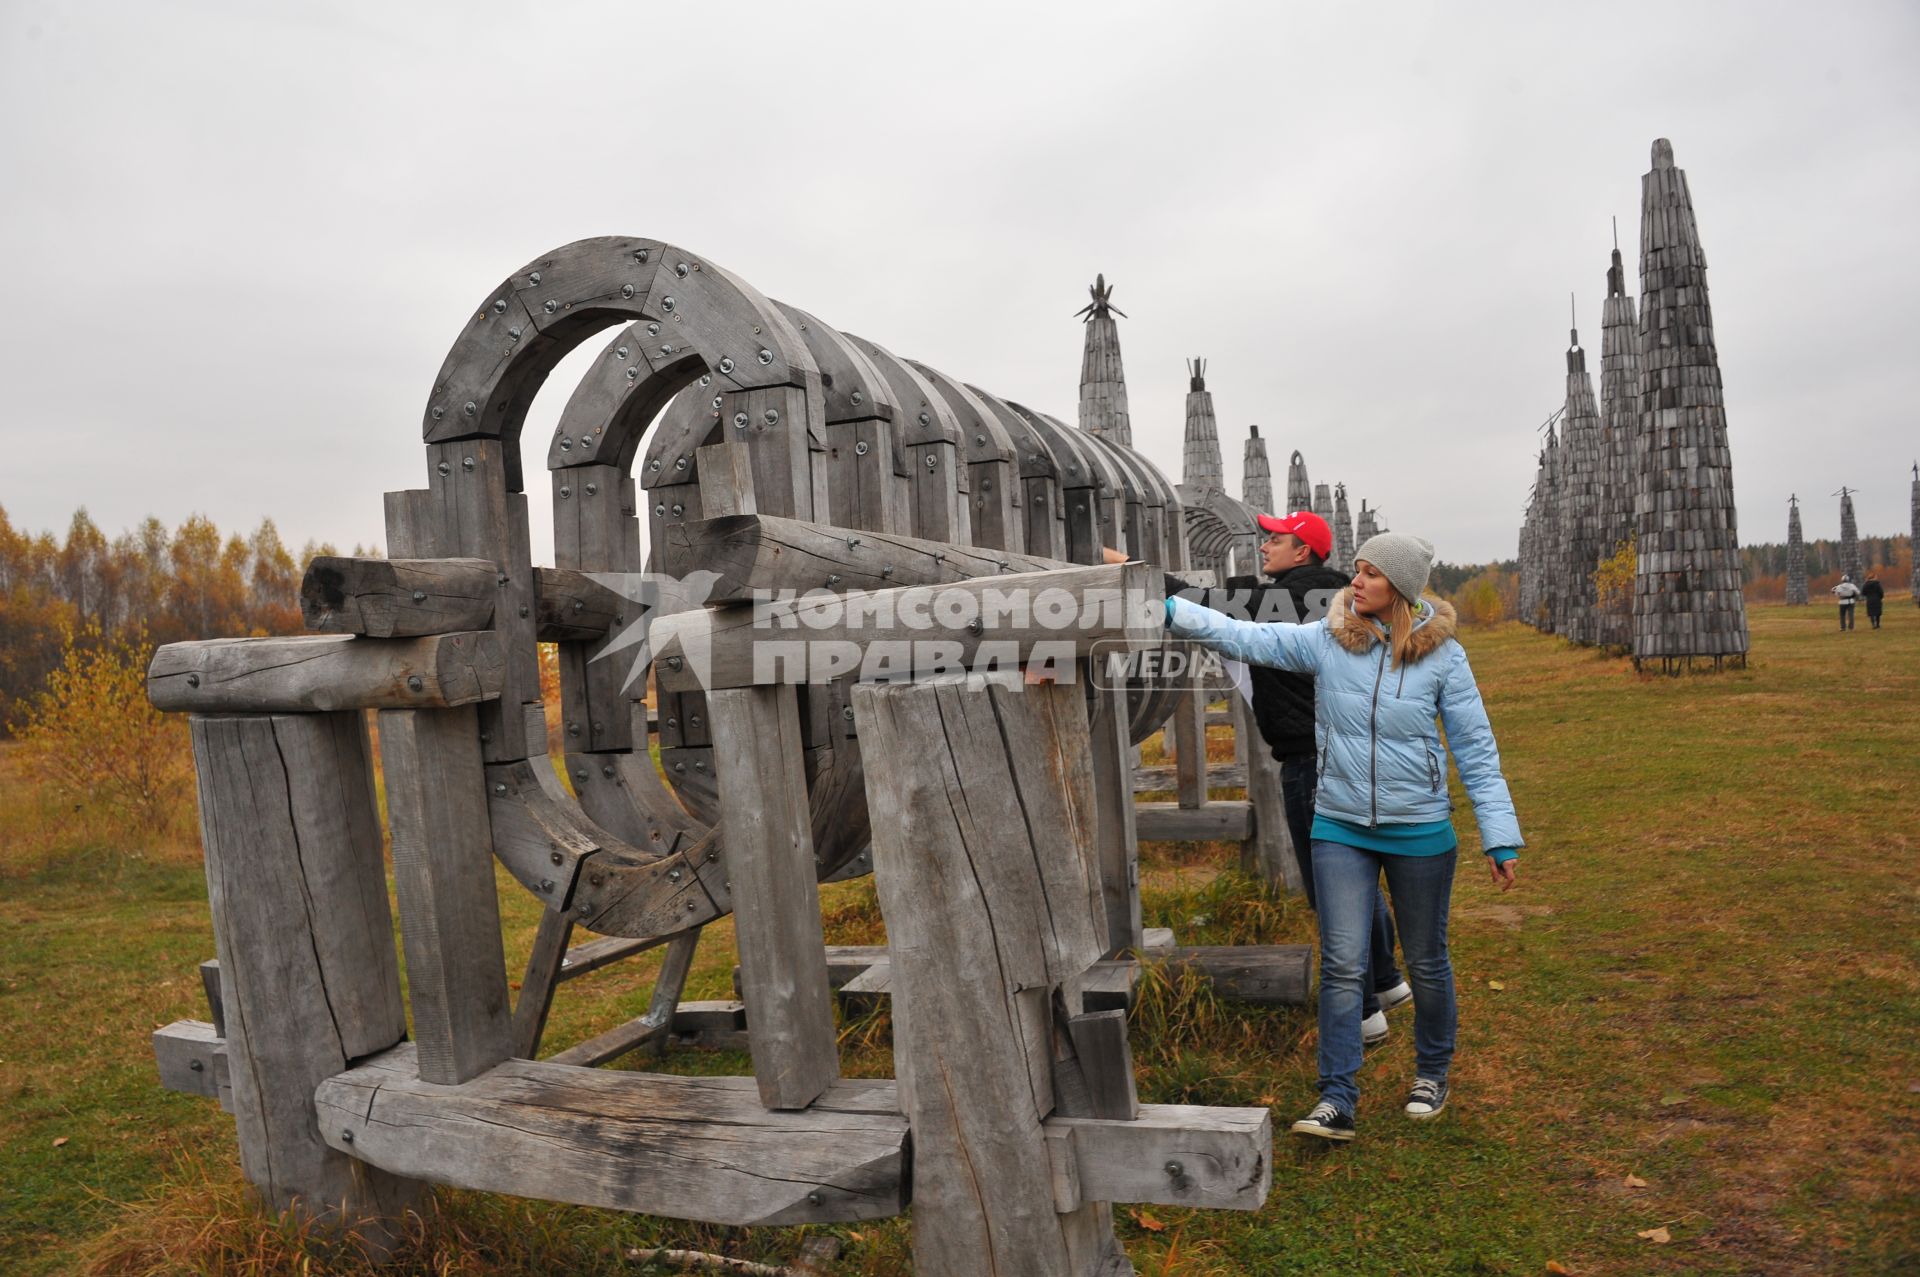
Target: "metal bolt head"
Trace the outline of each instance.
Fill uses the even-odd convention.
[[[629,358],[630,352],[627,346],[623,345],[616,348],[616,357],[621,360],[625,360]]]
[[[735,413],[733,421],[735,428],[745,430],[749,424],[749,417],[744,411]]]
[[[662,299],[661,308],[664,313],[672,313],[676,307],[676,302],[674,297],[668,295]]]
[[[559,494],[563,499],[571,497],[571,490],[570,486],[563,485],[559,490]]]
[[[676,672],[681,669],[683,662],[681,657],[677,656],[670,656],[666,660],[669,669]]]
[[[571,438],[567,437],[562,437],[559,441],[559,445],[562,451],[570,451],[572,444]]]
[[[343,1129],[341,1133],[342,1142],[349,1144],[354,1143],[354,1134],[352,1130],[347,1129]]]
[[[515,341],[519,340],[522,335],[522,328],[517,325],[510,327],[508,334],[510,340]]]
[[[463,404],[463,414],[468,417],[472,417],[476,415],[478,406],[475,401],[469,400]]]
[[[445,460],[441,460],[436,465],[436,471],[440,476],[444,477],[450,474],[451,470],[451,464]]]
[[[688,460],[684,455],[675,460],[675,469],[678,471],[685,471],[688,467]]]
[[[666,511],[665,503],[656,503],[654,510],[655,516],[664,516]],[[657,462],[655,468],[658,469]]]
[[[892,576],[894,572],[894,566],[890,564],[883,566],[881,574],[884,579]]]
[[[930,470],[936,469],[938,464],[936,457],[932,455],[928,455],[925,460],[926,467]]]
[[[576,911],[579,916],[586,917],[590,915],[593,911],[592,903],[583,901],[576,906]]]
[[[611,779],[615,773],[614,768],[611,765],[603,766],[602,771],[603,778]]]
[[[435,404],[430,410],[430,415],[432,419],[437,421],[444,418],[444,407]]]
[[[584,601],[577,599],[573,601],[572,608],[576,613],[584,610]]]
[[[621,291],[621,295],[623,299],[631,300],[635,296],[636,292],[635,286],[629,283],[622,286]]]
[[[658,336],[660,331],[660,325],[656,322],[650,322],[647,326],[646,330],[649,336]]]
[[[851,393],[850,400],[853,405],[858,406],[864,402],[864,397],[861,391],[857,389]]]
[[[735,365],[732,357],[722,357],[718,365],[719,369],[722,374],[730,374],[734,369]]]
[[[191,1060],[189,1066],[192,1071],[199,1072],[204,1071],[205,1067],[203,1060],[196,1058]]]
[[[866,456],[870,450],[869,444],[865,441],[857,441],[855,447],[855,452],[857,456]]]
[[[538,270],[530,273],[529,278],[530,282],[537,285],[542,281],[542,275]]]
[[[1183,1178],[1185,1173],[1183,1164],[1176,1160],[1169,1160],[1163,1167],[1167,1175],[1175,1179]]]
[[[550,862],[557,866],[563,863],[563,854],[557,851],[550,852]]]
[[[640,372],[637,367],[631,367],[626,371],[626,376],[629,381],[636,381]]]
[[[636,262],[644,263],[648,260],[649,252],[646,248],[642,248],[634,251],[633,255]]]
[[[853,707],[849,705],[842,708],[842,718],[848,721],[852,721],[854,717],[854,712]]]
[[[188,673],[186,681],[190,688],[199,688],[201,681],[200,675],[196,673]]]
[[[597,484],[591,482],[586,485],[585,489],[586,495],[590,496],[597,495]]]
[[[682,875],[682,871],[676,868],[669,871],[668,876],[671,881],[678,881]]]
[[[758,361],[763,365],[770,365],[773,361],[773,354],[769,349],[763,348],[758,351]]]
[[[470,472],[474,470],[476,465],[475,459],[471,456],[465,456],[462,461],[462,466],[463,470]]]
[[[839,583],[841,579],[840,574],[829,574],[826,583],[829,588]]]
[[[918,415],[919,422],[923,425],[931,425],[931,417],[929,412],[923,410]]]
[[[816,1190],[809,1192],[807,1196],[810,1204],[817,1206],[821,1204],[823,1199],[821,1194]]]
[[[723,405],[723,396],[719,395],[715,395],[712,399],[711,404],[712,408],[716,410],[720,409]]]
[[[556,313],[559,307],[556,300],[550,299],[544,302],[543,307],[544,311],[549,314]]]
[[[706,373],[701,376],[698,383],[703,388],[711,385],[712,381],[712,373]]]
[[[658,472],[661,468],[661,461],[658,459],[654,459],[649,462],[649,471]]]
[[[684,508],[681,503],[676,503],[671,507],[672,513],[675,517],[683,516]]]
[[[522,618],[527,618],[530,614],[530,609],[526,606],[521,606],[518,610],[518,615]]]
[[[494,784],[494,793],[497,795],[505,795],[508,790],[508,786],[503,782]]]
[[[763,418],[768,426],[779,424],[779,412],[775,409],[770,408],[764,411]]]
[[[568,735],[577,737],[580,732],[578,723],[570,723],[566,725],[566,730]]]
[[[540,879],[539,888],[541,892],[550,894],[554,889],[555,883],[550,879]]]
[[[412,601],[418,603],[425,601],[426,595],[424,591],[416,589],[411,594]]]
[[[676,263],[675,270],[676,276],[684,278],[689,274],[690,267],[686,262]]]
[[[974,442],[978,446],[984,446],[987,441],[987,436],[983,434],[976,434]]]
[[[977,618],[967,623],[966,629],[972,634],[978,635],[983,632],[983,622]]]
[[[494,313],[499,314],[504,314],[507,309],[507,302],[503,299],[496,299],[492,306]]]

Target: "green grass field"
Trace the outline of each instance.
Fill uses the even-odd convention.
[[[1514,625],[1466,632],[1529,841],[1518,889],[1500,896],[1471,855],[1456,886],[1453,937],[1461,1001],[1461,1046],[1449,1114],[1431,1125],[1404,1121],[1395,1102],[1411,1076],[1410,1010],[1365,1067],[1359,1141],[1338,1150],[1302,1146],[1283,1129],[1313,1099],[1313,1026],[1308,1013],[1219,1006],[1193,986],[1150,977],[1132,1025],[1143,1100],[1272,1105],[1278,1136],[1273,1194],[1257,1215],[1119,1208],[1123,1238],[1142,1274],[1417,1273],[1887,1273],[1920,1270],[1920,611],[1891,599],[1887,629],[1839,635],[1827,609],[1754,608],[1751,667],[1717,676],[1653,677]],[[206,1018],[195,965],[213,952],[197,850],[79,836],[84,813],[65,813],[0,749],[0,1272],[350,1272],[356,1264],[246,1210],[229,1121],[209,1102],[159,1090],[147,1040],[152,1029],[177,1017]],[[776,1263],[794,1255],[802,1230],[712,1228],[460,1193],[441,1193],[400,1256],[399,1273],[640,1273],[622,1249],[667,1241]],[[1148,923],[1174,925],[1184,943],[1310,940],[1311,916],[1229,872],[1230,848],[1145,847]],[[547,1040],[555,1048],[643,1010],[652,964],[639,961],[565,986]],[[905,1272],[905,1221],[841,1229],[845,1273]],[[828,889],[829,939],[864,943],[881,935],[869,885]],[[890,1074],[885,1021],[848,1026],[842,1044],[849,1074]],[[687,997],[728,996],[731,939],[726,925],[711,928]],[[504,893],[514,963],[530,943],[536,905],[516,888]],[[744,1072],[744,1055],[682,1051],[656,1067]]]

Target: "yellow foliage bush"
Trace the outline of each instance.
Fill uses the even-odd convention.
[[[162,714],[149,703],[144,682],[149,648],[139,632],[103,639],[96,624],[66,639],[60,666],[49,677],[46,690],[29,702],[24,718],[13,725],[30,772],[75,808],[84,820],[140,841],[163,838],[179,829],[188,818],[193,779],[191,753],[184,716]]]

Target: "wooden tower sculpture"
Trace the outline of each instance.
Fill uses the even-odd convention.
[[[1600,560],[1610,553],[1613,545],[1606,539],[1604,517],[1607,471],[1600,416],[1576,327],[1570,330],[1570,346],[1566,353],[1567,366],[1561,502],[1565,532],[1558,630],[1573,642],[1592,645],[1600,641],[1594,574]]]
[[[1363,544],[1374,535],[1378,535],[1381,530],[1377,522],[1377,512],[1368,508],[1366,500],[1362,499],[1360,511],[1357,516],[1356,537],[1357,544]]]
[[[1607,295],[1603,309],[1603,328],[1600,425],[1602,453],[1606,470],[1601,519],[1601,555],[1610,555],[1634,536],[1634,482],[1637,471],[1634,450],[1637,434],[1639,359],[1635,303],[1627,288],[1616,228],[1616,239],[1607,276]],[[1597,608],[1597,643],[1612,648],[1626,649],[1631,643],[1631,620],[1628,608]]]
[[[1920,462],[1915,462],[1910,497],[1910,552],[1912,563],[1910,587],[1913,600],[1920,607]]]
[[[1332,527],[1335,515],[1333,500],[1329,484],[1322,483],[1315,485],[1313,493],[1312,512],[1318,515]],[[1335,556],[1329,559],[1329,565],[1343,571],[1345,566],[1337,560],[1338,548],[1337,543],[1334,548]]]
[[[1338,570],[1347,571],[1353,568],[1356,545],[1352,517],[1344,484],[1336,484],[1334,518],[1332,522],[1334,535],[1334,559]]]
[[[1535,480],[1530,490],[1518,544],[1519,579],[1517,604],[1520,621],[1536,628],[1545,628],[1542,620],[1544,593],[1541,587],[1540,557],[1546,485],[1546,453],[1543,445],[1537,455]]]
[[[1205,359],[1197,357],[1189,361],[1190,387],[1186,403],[1182,483],[1198,492],[1224,490],[1224,471],[1212,398],[1205,385]]]
[[[1111,303],[1112,290],[1100,274],[1090,288],[1091,302],[1076,314],[1085,317],[1086,333],[1080,389],[1079,428],[1125,447],[1132,447],[1127,395],[1117,326],[1113,315],[1126,315]]]
[[[1786,602],[1790,605],[1808,605],[1808,591],[1805,548],[1797,495],[1790,495],[1790,508],[1787,533]]]
[[[1635,585],[1633,653],[1637,665],[1655,661],[1671,672],[1705,659],[1717,670],[1731,657],[1744,664],[1748,643],[1727,425],[1701,246],[1685,172],[1675,166],[1671,143],[1662,137],[1652,145],[1652,168],[1643,178],[1640,335],[1639,442],[1645,457],[1636,479],[1637,572]]]
[[[1836,494],[1840,499],[1840,526],[1839,559],[1840,569],[1856,586],[1864,582],[1864,568],[1851,489],[1844,486]]]
[[[1258,425],[1252,425],[1245,445],[1243,457],[1243,502],[1257,512],[1275,513],[1271,469],[1265,441],[1260,435]]]
[[[1288,474],[1286,513],[1291,513],[1311,508],[1313,498],[1306,465],[1302,453],[1296,450],[1291,455]]]

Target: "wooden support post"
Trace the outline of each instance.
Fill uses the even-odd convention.
[[[796,692],[791,685],[718,690],[708,697],[717,766],[726,795],[725,856],[736,919],[743,997],[747,1007],[754,1070],[763,1100],[770,1109],[804,1108],[839,1076],[839,1064],[824,948]]]
[[[222,1018],[242,1171],[268,1207],[357,1233],[378,1251],[390,1244],[417,1184],[367,1167],[322,1142],[313,1099],[316,1085],[363,1057],[391,1047],[406,1035],[365,722],[357,712],[307,715],[197,717],[191,723],[208,885],[218,955]]]
[[[1138,948],[1142,940],[1142,920],[1138,881],[1138,850],[1128,735],[1128,704],[1126,688],[1096,690],[1090,736],[1090,750],[1095,791],[1099,874],[1106,927],[1106,953],[1116,954]],[[1082,673],[1090,676],[1090,669],[1083,665]]]
[[[866,756],[889,761],[867,771],[876,873],[893,974],[896,1071],[914,1139],[914,1258],[920,1277],[965,1277],[1018,1272],[1081,1276],[1132,1271],[1112,1234],[1110,1207],[1060,1194],[1043,1124],[1055,1105],[1055,1059],[1068,1028],[1056,1012],[1061,986],[1073,984],[1104,948],[1095,862],[1094,793],[1080,687],[1007,685],[978,675],[915,684],[857,685],[852,695]]]
[[[1304,890],[1285,817],[1280,765],[1261,736],[1251,708],[1236,693],[1233,698],[1236,735],[1246,740],[1246,794],[1252,810],[1252,833],[1242,844],[1241,859],[1242,871],[1295,894]]]
[[[559,984],[567,947],[574,926],[572,915],[564,911],[549,909],[543,912],[531,950],[513,1013],[512,1028],[515,1056],[528,1059],[537,1058],[538,1048],[551,1007],[553,995]]]
[[[1172,718],[1175,752],[1178,807],[1185,809],[1202,807],[1208,800],[1204,691],[1190,691],[1181,695],[1176,703]]]
[[[381,748],[392,836],[392,854],[421,1076],[427,1083],[462,1083],[513,1055],[514,1048],[478,716],[472,707],[426,711],[388,710],[380,715]]]

